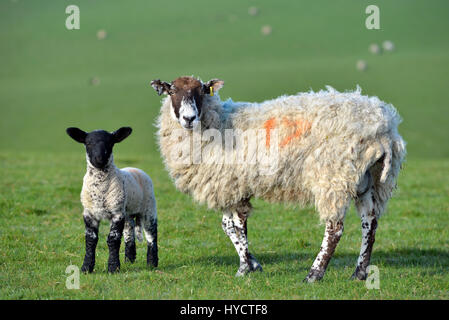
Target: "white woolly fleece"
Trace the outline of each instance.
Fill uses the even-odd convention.
[[[193,196],[196,201],[207,204],[211,209],[229,210],[238,205],[242,200],[257,197],[273,202],[299,203],[303,205],[314,204],[322,221],[337,221],[343,218],[352,198],[356,197],[357,186],[369,169],[375,181],[375,190],[383,208],[391,196],[405,155],[405,143],[398,133],[397,128],[401,120],[395,108],[375,97],[363,96],[359,87],[356,91],[341,93],[328,86],[326,90],[281,97],[259,103],[221,101],[218,95],[204,97],[201,120],[201,130],[215,128],[225,137],[225,129],[239,129],[243,131],[250,129],[263,130],[266,134],[262,145],[270,146],[275,143],[278,148],[275,174],[263,174],[260,164],[230,164],[225,162],[208,164],[204,160],[196,165],[192,153],[186,152],[183,156],[191,159],[184,162],[174,159],[173,154],[179,155],[179,150],[186,150],[186,139],[174,138],[172,132],[183,128],[170,116],[171,104],[170,96],[163,100],[160,116],[157,124],[160,149],[167,169],[178,189]],[[236,157],[235,150],[225,150],[224,145],[217,143],[211,148],[207,141],[202,141],[203,145],[221,152],[214,154],[223,157]],[[199,133],[195,131],[183,130],[188,140],[194,140]],[[277,129],[278,139],[270,136],[270,129]]]

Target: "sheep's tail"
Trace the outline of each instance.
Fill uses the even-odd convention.
[[[136,221],[135,234],[138,241],[141,242],[143,241],[143,223],[141,218],[140,217],[136,217]]]
[[[392,162],[392,141],[386,137],[382,137],[380,141],[384,150],[384,154],[383,169],[381,173],[380,180],[381,183],[385,183],[388,175],[390,171]]]
[[[379,181],[382,183],[385,183],[393,167],[393,175],[397,176],[399,170],[405,156],[405,143],[399,134],[395,133],[389,136],[383,136],[380,141],[384,150],[383,170],[382,170]]]

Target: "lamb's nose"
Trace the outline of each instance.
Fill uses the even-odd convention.
[[[189,117],[183,116],[183,119],[189,124],[197,117],[195,116],[191,116]]]

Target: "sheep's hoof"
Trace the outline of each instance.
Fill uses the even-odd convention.
[[[324,274],[325,273],[318,270],[312,269],[311,269],[309,273],[305,279],[304,278],[303,282],[308,283],[313,283],[317,281],[319,281],[323,278]]]
[[[262,272],[263,270],[262,266],[258,263],[257,262],[253,262],[252,264],[252,268],[251,272],[255,272],[257,271]]]
[[[251,272],[255,272],[257,271],[261,272],[263,271],[262,267],[257,261],[253,260],[249,263],[251,263],[251,267],[249,264],[241,264],[235,276],[237,277],[241,277]]]
[[[351,278],[351,280],[359,280],[363,281],[367,279],[367,273],[363,270],[362,270],[358,267],[356,267],[356,269],[352,275]]]
[[[245,264],[246,265],[241,265],[238,270],[236,274],[235,275],[236,277],[240,277],[244,276],[250,272],[250,268],[249,265]]]
[[[262,272],[263,270],[262,266],[258,262],[252,254],[250,254],[250,256],[251,270],[249,271],[258,271]]]

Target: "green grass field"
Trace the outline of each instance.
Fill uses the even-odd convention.
[[[121,1],[49,1],[1,0],[0,9],[0,299],[449,299],[449,112],[447,94],[449,83],[449,3],[445,1],[267,1],[135,1],[125,4]],[[221,215],[196,204],[187,196],[177,192],[164,169],[156,144],[154,122],[160,106],[160,99],[148,83],[157,77],[168,81],[178,76],[193,74],[207,80],[215,76],[226,81],[220,97],[249,101],[260,101],[280,95],[332,86],[339,90],[354,89],[358,83],[365,93],[394,104],[404,120],[399,129],[407,143],[408,155],[395,197],[390,201],[388,212],[380,221],[371,262],[380,269],[380,290],[368,290],[363,282],[350,281],[360,247],[360,221],[353,208],[348,212],[344,234],[322,282],[310,285],[302,282],[319,249],[324,229],[314,211],[254,201],[254,213],[249,221],[250,248],[264,268],[264,272],[241,278],[234,278],[238,265],[238,257],[230,241],[221,230]],[[85,151],[65,134],[65,127],[77,126],[85,130],[100,129],[113,130],[125,125],[133,127],[134,133],[114,150],[116,166],[136,166],[146,171],[153,179],[158,206],[160,264],[156,270],[147,270],[145,262],[146,246],[138,242],[137,261],[133,266],[123,263],[120,274],[107,275],[107,221],[101,225],[95,274],[81,275],[80,290],[67,290],[65,268],[72,264],[81,266],[84,254],[84,229],[79,198],[85,167]],[[81,13],[81,29],[69,31],[65,28],[65,7],[77,3]],[[381,30],[366,30],[365,9],[370,3],[380,6]],[[385,40],[394,41],[395,51],[374,55],[367,49],[372,42],[380,44]],[[367,61],[368,69],[361,73],[355,66],[358,59]],[[263,25],[273,26],[272,34],[264,37],[260,31]],[[247,9],[252,6],[260,8],[259,16],[250,16]],[[107,31],[106,39],[98,41],[96,34],[101,28]],[[94,76],[101,80],[97,86],[89,83]]]

